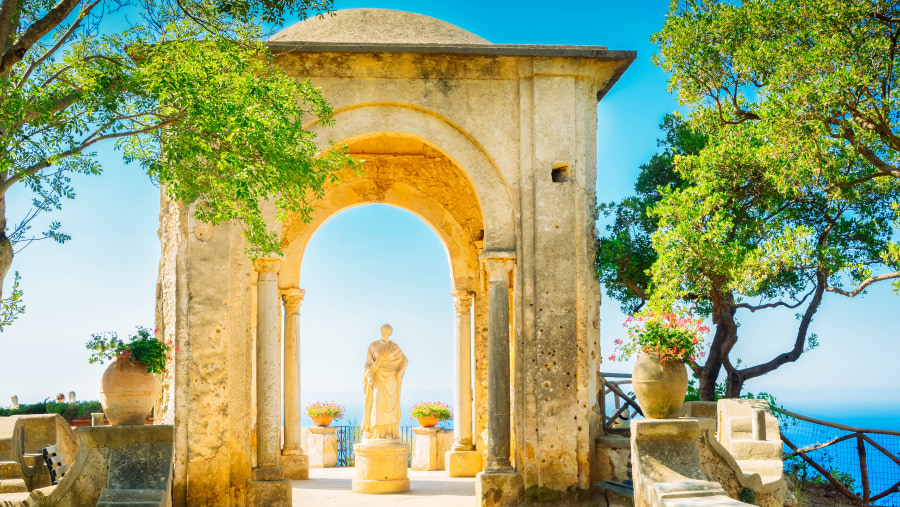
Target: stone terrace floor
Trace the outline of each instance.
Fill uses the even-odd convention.
[[[310,468],[310,479],[305,481],[292,481],[292,505],[302,507],[373,506],[400,507],[405,506],[452,507],[475,507],[475,478],[448,478],[446,471],[409,471],[408,475],[411,482],[411,491],[400,494],[369,495],[352,493],[351,484],[355,469],[351,467],[326,468]]]

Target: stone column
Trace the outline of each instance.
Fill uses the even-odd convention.
[[[514,252],[485,252],[482,256],[489,282],[488,289],[489,310],[488,325],[488,446],[485,470],[476,475],[476,499],[481,499],[480,505],[492,507],[509,507],[522,505],[524,501],[524,483],[522,475],[511,466],[510,457],[511,440],[510,385],[510,317],[509,298],[510,276],[515,263]]]
[[[462,289],[453,292],[456,312],[455,325],[455,375],[456,387],[454,394],[454,441],[451,449],[443,456],[449,477],[473,477],[482,470],[482,453],[474,451],[473,438],[472,411],[471,340],[471,309],[474,293]]]
[[[472,419],[471,334],[471,309],[474,293],[464,290],[454,291],[455,317],[455,376],[456,386],[454,398],[454,410],[455,414],[454,429],[454,442],[451,449],[455,451],[468,451],[473,450]]]
[[[299,311],[305,294],[303,289],[291,288],[282,292],[282,298],[284,309],[284,406],[285,413],[284,444],[282,449],[280,462],[286,477],[292,479],[308,479],[309,461],[302,448],[301,441],[300,359]]]
[[[488,366],[488,454],[485,472],[511,472],[510,459],[510,353],[509,349],[510,335],[509,300],[510,275],[515,263],[514,258],[488,258],[484,259],[489,281]]]
[[[257,417],[257,467],[252,470],[249,498],[250,505],[290,505],[290,482],[284,478],[283,471],[279,463],[280,454],[281,402],[281,371],[279,343],[278,300],[277,272],[281,261],[277,259],[257,259],[254,263],[254,269],[258,272],[257,285],[256,385]]]

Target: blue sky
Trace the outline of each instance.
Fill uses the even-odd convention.
[[[104,175],[73,178],[78,196],[56,216],[74,239],[65,245],[37,242],[17,256],[12,269],[20,271],[28,312],[0,336],[0,404],[6,405],[11,394],[19,394],[21,401],[38,401],[62,391],[76,390],[80,399],[97,399],[102,366],[88,364],[89,353],[82,347],[92,332],[112,330],[127,334],[137,325],[152,326],[158,257],[158,191],[136,167],[123,165],[118,154],[107,147],[100,149]],[[426,398],[452,402],[452,306],[447,252],[432,230],[409,212],[384,206],[365,206],[344,211],[319,228],[307,251],[300,286],[308,291],[301,311],[303,404],[317,400],[332,400],[354,407],[361,403],[361,372],[366,345],[377,337],[381,323],[390,322],[411,363],[404,384],[404,405]],[[655,151],[661,117],[679,106],[666,89],[666,76],[649,62],[654,49],[648,38],[662,26],[668,2],[569,2],[550,10],[545,2],[438,2],[404,1],[355,2],[337,0],[336,8],[378,7],[416,12],[448,21],[496,43],[597,45],[638,52],[637,60],[598,106],[598,201],[618,200],[630,193],[639,168]],[[852,302],[835,296],[827,298],[813,326],[823,346],[774,373],[747,383],[747,390],[771,392],[788,408],[845,421],[895,426],[900,418],[900,378],[894,372],[898,348],[895,313],[900,300],[885,285]],[[734,353],[746,362],[763,361],[789,347],[797,325],[792,312],[742,318],[741,339]],[[624,335],[617,302],[605,297],[601,308],[603,356],[611,354],[613,340]],[[21,193],[9,196],[11,222],[30,197]],[[61,364],[57,376],[38,375],[37,364]],[[603,371],[630,371],[632,364],[605,362]]]

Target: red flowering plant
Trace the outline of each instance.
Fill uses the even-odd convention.
[[[172,341],[164,343],[158,340],[147,328],[138,327],[136,334],[130,337],[128,342],[119,339],[117,333],[113,332],[96,333],[91,335],[91,339],[86,345],[87,349],[93,351],[89,360],[92,364],[98,362],[102,364],[107,360],[112,361],[119,357],[124,357],[130,362],[139,361],[144,363],[149,373],[160,374],[165,372],[168,361],[172,359],[171,355],[172,351],[179,351],[180,347],[174,346]]]
[[[702,324],[702,320],[680,316],[674,313],[661,314],[657,313],[648,313],[627,318],[623,326],[628,328],[629,340],[616,339],[614,343],[616,354],[610,355],[609,360],[627,360],[634,354],[655,354],[660,362],[673,360],[688,363],[696,362],[697,358],[704,356],[705,337],[710,328]]]

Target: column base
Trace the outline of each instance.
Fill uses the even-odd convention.
[[[524,494],[525,490],[523,477],[513,468],[511,472],[481,472],[476,475],[476,506],[481,507],[510,507],[522,505],[524,501]]]
[[[400,443],[370,444],[354,444],[355,462],[355,476],[352,482],[352,491],[367,494],[394,493],[409,491],[410,487],[407,464],[409,453],[409,445]]]
[[[264,469],[253,468],[248,489],[248,505],[256,507],[290,507],[292,504],[291,485],[291,481],[287,479],[273,480],[266,480],[259,478],[269,475]],[[276,467],[280,472],[280,467]],[[263,471],[261,474],[257,471]]]
[[[457,451],[451,450],[446,453],[445,462],[449,477],[474,477],[483,470],[483,453],[480,451]]]
[[[293,455],[287,455],[281,454],[279,464],[283,470],[285,478],[293,480],[305,480],[309,479],[309,456],[301,454]]]

